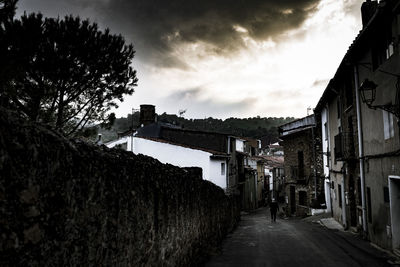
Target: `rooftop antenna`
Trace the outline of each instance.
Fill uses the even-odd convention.
[[[312,111],[312,109],[309,105],[309,107],[307,107],[307,116],[309,116]]]
[[[182,117],[183,114],[186,113],[187,109],[181,109],[178,111],[179,117]]]

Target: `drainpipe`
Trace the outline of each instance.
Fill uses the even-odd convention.
[[[317,181],[316,164],[316,146],[314,130],[314,127],[311,128],[312,136],[312,143],[313,163],[314,167],[313,171],[314,181],[314,189],[315,201],[317,201]],[[314,116],[314,121],[316,126],[316,120]]]
[[[346,190],[346,169],[347,165],[345,161],[343,161],[342,168],[341,167],[342,179],[341,197],[342,207],[342,216],[344,229],[347,229],[348,224],[347,223],[347,206],[345,194]],[[341,125],[341,129],[339,133],[342,133],[343,135],[343,126],[342,128],[343,122],[343,112],[344,111],[340,110],[340,117]],[[343,143],[344,143],[342,138],[342,154],[344,149]],[[341,101],[342,100],[339,93],[339,98],[337,98]],[[342,109],[342,107],[339,108]]]
[[[354,69],[355,91],[356,95],[356,99],[357,121],[358,134],[359,152],[360,175],[361,188],[362,210],[362,216],[363,228],[364,236],[368,235],[367,234],[367,217],[366,210],[365,187],[364,164],[364,158],[363,160],[364,155],[363,144],[363,135],[362,126],[360,105],[359,90],[359,84],[358,69],[356,64],[354,67]]]
[[[345,188],[346,184],[345,182],[346,178],[346,167],[345,169],[346,164],[343,164],[342,171],[342,176],[343,174],[341,193],[342,209],[343,223],[344,229],[347,229],[348,224],[347,223],[347,214],[346,212],[347,206],[345,192],[346,192]]]

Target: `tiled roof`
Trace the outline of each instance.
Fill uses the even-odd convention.
[[[210,153],[214,156],[224,156],[228,157],[229,155],[228,153],[224,153],[217,151],[203,148],[197,147],[193,145],[185,145],[174,142],[169,141],[157,138],[149,137],[137,136],[134,138],[139,138],[148,140],[156,142],[168,144],[182,147],[187,148],[193,149],[195,150],[199,150]]]
[[[257,157],[259,157],[263,158],[267,163],[269,166],[274,167],[283,167],[284,161],[284,157],[282,156],[277,156],[265,155],[261,155]]]
[[[387,4],[385,1],[381,1],[378,6],[375,12],[372,16],[368,23],[364,26],[362,30],[360,30],[356,37],[351,44],[338,67],[333,79],[330,80],[315,108],[316,112],[320,112],[325,103],[329,100],[334,93],[331,89],[335,79],[337,76],[340,70],[343,66],[348,65],[351,61],[352,56],[356,53],[360,46],[365,43],[365,39],[372,30],[373,26],[380,20],[385,17],[385,9],[387,9]],[[398,2],[394,8],[395,9],[399,8],[400,2]]]

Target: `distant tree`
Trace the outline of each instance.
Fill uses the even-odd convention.
[[[5,38],[5,30],[13,21],[15,13],[17,0],[0,0],[0,49],[1,53],[0,66],[0,105],[4,105],[9,101],[4,97],[5,85],[9,82],[11,75],[13,67],[12,60],[9,55],[2,52],[7,51],[11,40]],[[18,72],[14,69],[14,75]]]
[[[135,53],[132,45],[126,45],[124,39],[121,35],[114,35],[107,29],[103,32],[99,30],[97,24],[76,17],[68,16],[63,19],[45,18],[40,14],[32,14],[28,15],[24,14],[20,19],[4,24],[4,28],[0,30],[0,41],[7,40],[8,45],[0,47],[0,58],[7,58],[11,60],[13,68],[6,71],[0,71],[0,97],[8,99],[9,104],[22,114],[31,120],[47,123],[61,130],[68,136],[78,132],[87,125],[94,122],[105,122],[109,119],[115,119],[115,115],[107,114],[112,107],[117,107],[116,100],[123,101],[124,94],[132,94],[137,83],[136,72],[130,65]]]
[[[15,14],[17,0],[0,0],[0,27],[4,27],[4,24],[8,22],[11,22]]]

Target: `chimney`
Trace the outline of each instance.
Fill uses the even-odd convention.
[[[378,3],[377,1],[365,0],[367,1],[363,3],[361,7],[361,12],[363,28],[365,28],[368,23],[374,14],[377,9],[378,5]]]
[[[145,126],[156,122],[155,106],[153,105],[140,105],[140,118],[139,120],[140,126]]]
[[[102,145],[103,144],[102,139],[102,135],[100,132],[98,135],[98,138],[95,143],[98,145]]]

